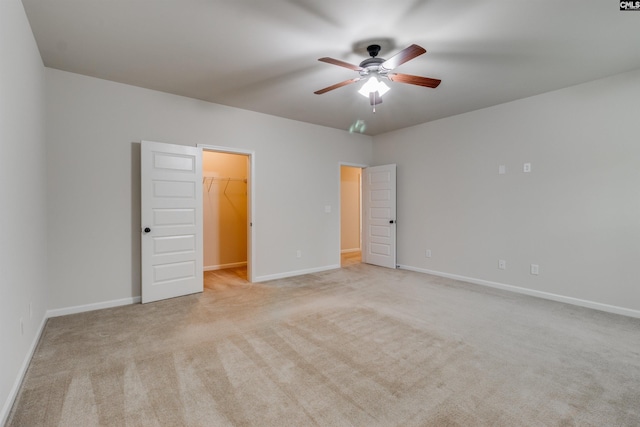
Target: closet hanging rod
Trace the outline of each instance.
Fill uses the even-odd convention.
[[[238,182],[242,182],[246,183],[247,182],[247,178],[243,178],[223,177],[214,177],[208,176],[210,177],[203,177],[203,183],[207,181],[206,180],[210,179],[213,183],[213,181],[227,182],[229,181]]]
[[[210,192],[211,187],[214,181],[217,181],[226,184],[223,192],[225,195],[229,184],[231,181],[236,182],[242,182],[247,183],[247,178],[242,178],[220,177],[208,177],[204,176],[202,181],[203,185],[205,185],[208,179],[209,181],[207,188],[207,192]]]

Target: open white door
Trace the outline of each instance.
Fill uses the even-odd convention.
[[[363,173],[363,249],[362,256],[363,262],[389,268],[396,268],[396,164],[364,168]]]
[[[202,153],[201,148],[142,141],[141,146],[141,215],[142,237],[141,248],[142,302],[145,303],[199,292],[203,292],[202,187]]]

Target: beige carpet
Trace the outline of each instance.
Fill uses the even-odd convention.
[[[343,269],[253,285],[247,283],[241,270],[208,273],[205,293],[144,305],[129,306],[49,319],[8,423],[12,426],[550,426],[640,426],[640,320],[580,308],[412,272],[355,264]]]

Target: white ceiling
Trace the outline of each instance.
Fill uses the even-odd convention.
[[[640,12],[621,12],[616,0],[383,0],[22,0],[45,66],[297,120],[346,130],[360,119],[366,122],[366,134],[373,135],[501,103],[640,68]],[[357,76],[356,71],[316,61],[326,56],[357,64],[367,56],[353,54],[351,45],[360,40],[393,37],[396,47],[379,55],[386,59],[413,42],[424,47],[428,52],[397,68],[397,72],[442,79],[441,85],[435,89],[390,82],[391,89],[374,115],[367,99],[356,93],[361,82],[317,96],[314,91]]]

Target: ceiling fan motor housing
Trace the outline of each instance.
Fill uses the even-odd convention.
[[[359,71],[361,76],[367,75],[373,72],[376,72],[382,75],[387,75],[385,74],[389,71],[380,66],[386,60],[382,58],[373,58],[368,58],[363,61],[358,65],[363,69]]]
[[[372,44],[367,46],[367,50],[371,58],[368,58],[362,61],[359,65],[361,69],[359,72],[361,76],[365,76],[371,73],[375,72],[380,73],[380,71],[385,70],[380,66],[386,60],[382,58],[376,58],[380,51],[381,46],[377,44]]]
[[[380,65],[386,61],[386,60],[382,58],[376,58],[381,49],[380,45],[372,44],[367,47],[367,51],[368,51],[371,57],[366,59],[362,61],[359,65],[361,69],[359,72],[361,76],[365,76],[371,73],[377,73],[385,77],[389,70],[387,70]]]

